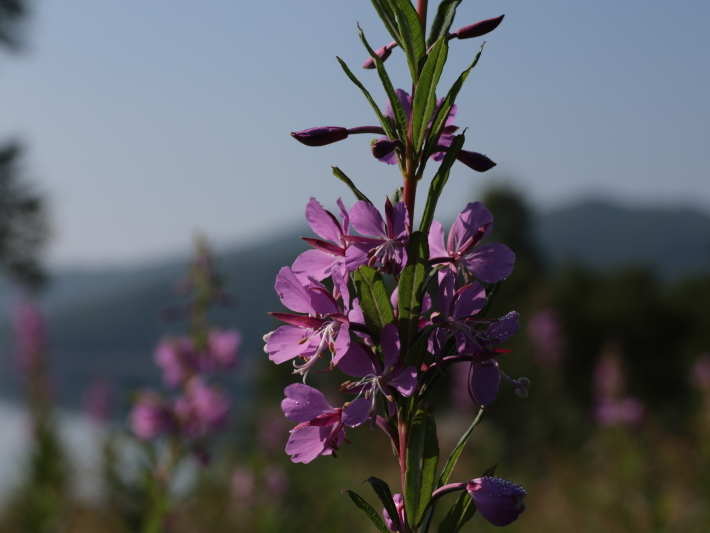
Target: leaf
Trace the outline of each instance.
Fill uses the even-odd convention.
[[[401,40],[399,31],[394,12],[389,4],[388,0],[372,0],[372,4],[392,37],[401,47]]]
[[[434,487],[435,473],[439,451],[434,418],[431,407],[418,409],[412,421],[407,446],[407,450],[404,495],[406,513],[409,524],[415,530],[421,522],[430,500]]]
[[[355,76],[343,60],[338,57],[336,57],[340,64],[346,74],[357,87],[359,87],[375,112],[379,120],[382,127],[385,131],[386,135],[391,139],[396,139],[397,137],[391,123],[382,113],[372,97],[365,87],[362,84]]]
[[[438,533],[458,533],[462,526],[472,518],[476,511],[476,507],[467,491],[464,491],[458,498],[441,523],[438,529]]]
[[[426,51],[422,26],[417,12],[410,0],[388,0],[390,6],[392,11],[396,17],[399,30],[400,42],[398,43],[405,53],[410,70],[413,82],[417,82],[419,78],[420,65],[425,55]]]
[[[396,138],[405,142],[407,137],[409,118],[400,100],[397,95],[384,66],[384,62],[377,56],[366,40],[363,30],[358,26],[360,39],[370,55],[373,59],[379,76],[390,102],[399,134]],[[390,137],[391,141],[395,139]]]
[[[471,65],[465,70],[461,74],[454,83],[447,94],[442,104],[437,111],[436,115],[432,123],[423,153],[422,163],[419,171],[420,175],[428,157],[437,150],[435,150],[449,114],[458,94],[471,71],[476,65],[480,58],[485,42],[481,46]]]
[[[414,96],[412,108],[412,143],[417,154],[425,138],[428,126],[432,119],[436,104],[436,89],[447,59],[448,51],[448,44],[444,36],[438,40],[426,59]]]
[[[431,47],[438,39],[448,34],[454,19],[458,5],[463,1],[461,0],[442,0],[438,7],[430,29],[430,33],[427,42],[427,49]]]
[[[473,430],[481,421],[484,413],[484,409],[480,409],[478,414],[471,425],[463,435],[449,457],[440,476],[437,486],[437,488],[441,487],[448,483],[449,478],[464,447]]]
[[[408,354],[409,349],[412,345],[417,335],[423,295],[421,289],[427,273],[429,255],[427,234],[415,231],[410,237],[407,247],[408,264],[401,273],[398,285],[398,309],[400,341],[402,349],[401,356],[411,365],[412,359]]]
[[[346,488],[343,492],[346,492],[355,505],[364,513],[380,533],[389,533],[389,531],[383,520],[378,513],[369,503],[356,493]]]
[[[337,167],[332,167],[333,174],[347,185],[351,190],[358,200],[366,201],[371,204],[373,203],[359,190],[348,176]]]
[[[357,270],[353,272],[353,279],[368,330],[375,341],[379,342],[380,331],[387,324],[394,322],[394,313],[387,290],[381,275],[376,269],[363,265]]]
[[[465,141],[465,134],[455,136],[440,166],[431,182],[424,211],[420,225],[420,232],[424,233],[428,233],[436,208],[439,198],[448,179],[451,168],[456,160],[456,157],[460,151]]]
[[[365,481],[371,484],[372,488],[380,499],[391,519],[395,524],[398,530],[402,530],[398,512],[396,508],[390,488],[386,482],[376,477],[372,476]]]
[[[490,477],[494,476],[495,472],[495,471],[497,468],[497,463],[487,469],[483,474],[482,477]]]

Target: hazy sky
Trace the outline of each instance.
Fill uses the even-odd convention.
[[[127,264],[188,250],[192,236],[200,229],[219,245],[254,239],[300,222],[308,197],[315,196],[330,209],[340,195],[351,205],[350,192],[330,174],[330,166],[339,165],[372,199],[382,198],[400,184],[396,169],[371,158],[366,134],[320,149],[304,147],[291,139],[288,132],[320,125],[357,126],[377,123],[363,97],[341,71],[334,56],[342,57],[385,106],[376,73],[358,68],[366,56],[357,37],[355,24],[358,20],[375,48],[390,41],[367,0],[242,1],[130,0],[38,0],[25,55],[0,55],[0,139],[19,138],[28,146],[27,171],[50,200],[55,236],[49,256],[55,266]],[[710,100],[710,3],[705,0],[599,0],[595,1],[465,0],[453,28],[505,13],[504,23],[488,37],[484,54],[460,95],[457,124],[468,128],[466,148],[485,153],[499,165],[484,176],[457,165],[442,201],[442,216],[455,214],[488,181],[508,181],[520,186],[536,207],[549,208],[592,194],[616,199],[626,204],[691,205],[710,213]],[[441,84],[447,87],[468,64],[480,45],[481,40],[453,41],[448,69]],[[387,62],[397,86],[408,87],[403,55],[398,49]]]

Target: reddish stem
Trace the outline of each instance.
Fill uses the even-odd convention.
[[[426,30],[426,24],[427,14],[428,0],[418,0],[418,5],[417,9],[422,26],[422,30],[425,34]]]

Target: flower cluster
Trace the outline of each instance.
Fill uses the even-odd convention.
[[[456,160],[478,172],[488,171],[496,164],[482,153],[464,150],[465,136],[454,123],[458,108],[454,102],[465,80],[480,58],[482,46],[472,63],[443,97],[437,97],[437,88],[448,53],[448,41],[477,38],[495,29],[504,17],[483,20],[450,33],[458,2],[442,1],[426,38],[427,0],[419,0],[417,9],[407,0],[372,2],[394,41],[374,51],[360,28],[360,39],[370,55],[363,68],[376,70],[389,100],[383,112],[342,59],[339,64],[372,106],[380,124],[350,128],[331,126],[310,128],[290,134],[298,141],[310,147],[326,146],[360,133],[379,136],[371,141],[371,154],[382,163],[399,166],[404,185],[382,203],[372,201],[336,166],[332,172],[351,189],[357,199],[349,209],[339,198],[335,215],[311,197],[306,207],[306,218],[316,237],[301,237],[312,247],[276,275],[275,291],[287,310],[270,313],[284,324],[264,336],[266,353],[275,364],[290,362],[303,382],[287,386],[281,406],[286,417],[296,423],[285,449],[294,462],[308,463],[323,455],[336,455],[350,429],[368,422],[371,429],[380,428],[389,438],[400,468],[402,488],[394,497],[386,482],[373,476],[368,480],[385,507],[384,522],[361,496],[345,490],[380,532],[387,528],[401,533],[428,532],[439,495],[459,490],[467,503],[454,506],[449,514],[456,530],[471,516],[467,507],[475,504],[481,515],[495,525],[509,525],[523,510],[524,489],[488,473],[467,483],[447,483],[460,451],[452,453],[436,482],[439,447],[429,393],[448,372],[467,375],[468,395],[480,413],[462,439],[462,446],[488,406],[496,400],[501,381],[509,382],[520,397],[527,396],[528,378],[511,379],[498,365],[511,351],[501,346],[521,328],[517,311],[490,317],[489,310],[499,283],[512,273],[516,255],[504,244],[484,242],[493,227],[493,215],[481,202],[469,202],[446,233],[442,224],[433,219],[437,203]],[[411,75],[412,93],[395,88],[383,64],[396,47],[404,51]],[[341,377],[341,401],[307,384],[311,372],[332,372]],[[431,182],[421,222],[415,225],[416,190],[430,160],[440,164]]]

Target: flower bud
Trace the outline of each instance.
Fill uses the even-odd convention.
[[[452,35],[459,39],[466,39],[480,37],[496,29],[503,19],[505,15],[499,17],[483,20],[461,28],[456,31]]]
[[[486,156],[480,153],[461,150],[456,159],[477,172],[484,172],[496,166],[496,163],[494,162]]]
[[[524,511],[526,507],[523,500],[526,494],[524,489],[507,480],[497,477],[483,477],[472,480],[467,484],[466,488],[473,500],[479,513],[487,520],[496,526],[505,526],[515,521],[520,513]]]
[[[371,147],[372,153],[375,158],[380,159],[386,156],[394,151],[398,147],[403,148],[402,142],[398,140],[392,141],[388,139],[379,139],[371,141]]]
[[[391,54],[392,49],[397,46],[396,40],[375,51],[375,54],[384,62]],[[363,63],[362,68],[369,69],[375,69],[376,65],[374,60],[371,56]]]
[[[305,145],[315,147],[322,146],[337,142],[346,139],[348,136],[348,132],[346,128],[340,127],[317,127],[291,133],[292,137]]]

